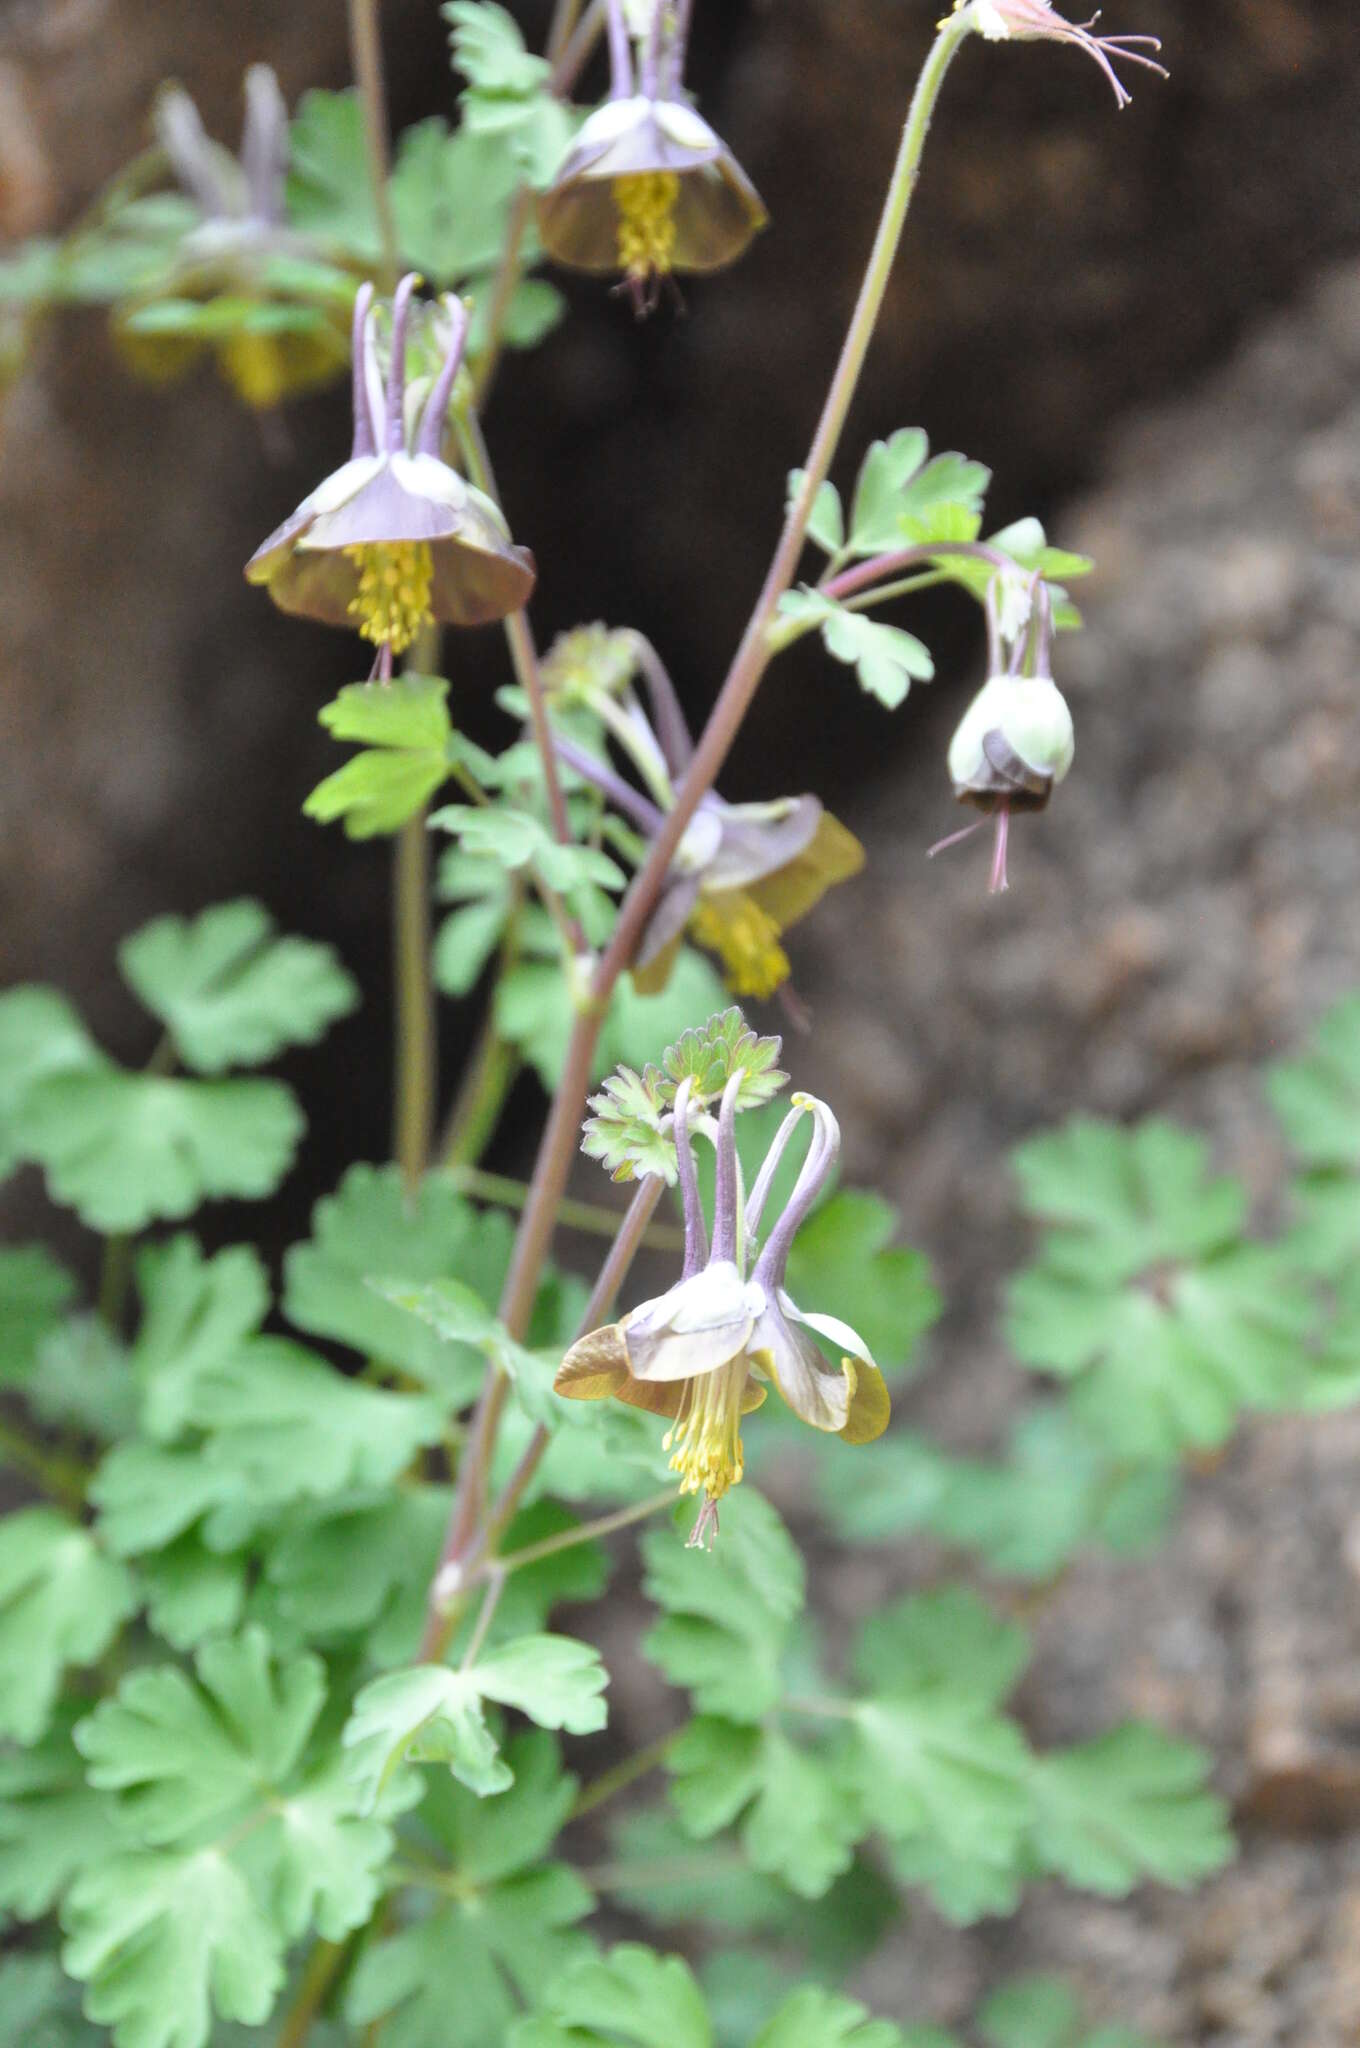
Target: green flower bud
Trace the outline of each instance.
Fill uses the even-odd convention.
[[[948,752],[948,768],[956,797],[989,812],[1003,805],[1016,809],[1043,809],[1054,786],[1066,776],[1074,757],[1074,734],[1070,708],[1050,677],[1001,674],[990,677],[971,703],[955,733]]]

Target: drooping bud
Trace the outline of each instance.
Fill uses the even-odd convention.
[[[1067,775],[1074,757],[1074,729],[1069,707],[1050,676],[993,675],[973,699],[954,734],[948,753],[948,768],[956,797],[989,813],[1004,805],[1017,810],[1037,810],[1046,807],[1054,787]]]

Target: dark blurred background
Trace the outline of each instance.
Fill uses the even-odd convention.
[[[816,1027],[792,1059],[842,1110],[850,1171],[900,1202],[907,1236],[930,1253],[951,1304],[912,1411],[957,1444],[992,1441],[1016,1392],[994,1331],[997,1279],[1019,1251],[1004,1153],[1016,1136],[1079,1108],[1126,1116],[1164,1108],[1205,1126],[1268,1210],[1282,1162],[1253,1078],[1262,1057],[1299,1041],[1325,1003],[1360,978],[1360,744],[1354,712],[1360,617],[1360,37],[1350,0],[1120,0],[1103,26],[1161,34],[1172,82],[1134,75],[1135,104],[1120,115],[1092,66],[1053,46],[967,48],[950,79],[885,322],[845,440],[844,485],[867,440],[907,423],[993,467],[992,523],[1030,512],[1101,565],[1082,595],[1089,631],[1063,649],[1079,763],[1050,811],[1017,838],[1009,897],[990,902],[976,845],[927,867],[923,849],[953,825],[941,758],[981,655],[961,600],[922,614],[940,676],[890,719],[809,646],[772,671],[723,786],[733,796],[818,788],[868,843],[871,872],[794,936],[795,975]],[[5,979],[51,978],[77,996],[114,1052],[144,1059],[152,1037],[112,970],[117,938],[151,914],[255,892],[287,926],[334,939],[367,988],[365,1011],[290,1069],[312,1119],[304,1162],[263,1231],[277,1249],[350,1159],[387,1148],[386,859],[301,819],[301,799],[337,761],[314,712],[354,670],[344,638],[282,619],[239,578],[245,556],[347,445],[342,394],[293,407],[280,456],[208,373],[161,393],[128,382],[94,316],[53,324],[0,417],[5,630],[0,638],[0,949]],[[1174,1549],[1148,1566],[1079,1568],[1036,1624],[1043,1655],[1027,1709],[1041,1736],[1074,1736],[1143,1710],[1211,1743],[1248,1832],[1246,1862],[1202,1899],[1110,1908],[1041,1893],[1014,1925],[958,1936],[922,1911],[864,1986],[885,2008],[954,2017],[999,1966],[1071,1966],[1107,2008],[1177,2041],[1326,2048],[1360,2039],[1360,1430],[1337,1418],[1257,1432],[1199,1484]],[[539,637],[584,618],[640,625],[661,647],[696,720],[708,707],[769,557],[788,468],[801,459],[854,291],[910,85],[942,0],[697,0],[692,83],[769,204],[774,224],[744,262],[643,327],[591,282],[567,281],[570,321],[540,356],[506,362],[488,431],[513,525],[540,557]],[[159,0],[0,0],[0,225],[10,236],[63,228],[141,142],[155,82],[178,75],[215,133],[235,137],[244,64],[272,61],[289,96],[348,77],[340,0],[186,7]],[[388,0],[385,35],[395,122],[453,109],[433,0]],[[448,654],[461,717],[481,734],[506,661],[496,632],[460,637]],[[920,1556],[821,1569],[835,1599],[863,1607],[930,1567]],[[31,1228],[40,1194],[25,1176],[0,1193],[0,1217]],[[501,1163],[523,1157],[536,1104],[517,1096]],[[454,1011],[443,1022],[450,1066],[475,1021]],[[240,1210],[207,1219],[220,1236],[261,1228]],[[548,6],[521,0],[526,33],[541,36]]]

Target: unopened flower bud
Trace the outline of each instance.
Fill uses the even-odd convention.
[[[1066,776],[1074,757],[1074,730],[1069,708],[1050,676],[992,675],[970,705],[952,738],[947,765],[956,797],[991,812],[1003,803],[1015,809],[1043,809],[1054,786]]]

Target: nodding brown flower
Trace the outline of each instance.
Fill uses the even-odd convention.
[[[408,648],[424,626],[438,622],[468,626],[499,619],[525,605],[536,578],[532,554],[513,544],[498,506],[441,459],[444,422],[466,339],[467,319],[461,301],[451,295],[442,302],[453,327],[439,372],[409,427],[405,339],[417,277],[406,276],[393,301],[389,366],[385,391],[378,371],[372,286],[363,287],[355,301],[353,328],[354,439],[351,459],[314,490],[253,555],[244,570],[249,581],[265,586],[282,610],[358,631],[377,648],[376,672],[390,677],[393,657]]]
[[[737,995],[764,998],[775,993],[792,971],[781,941],[784,931],[811,910],[828,888],[858,873],[865,863],[862,845],[812,794],[734,805],[710,790],[702,798],[671,863],[632,965],[634,984],[645,995],[664,987],[684,934],[720,958],[729,988]],[[554,730],[554,746],[569,767],[601,790],[615,809],[650,840],[659,832],[695,750],[673,685],[651,643],[636,633],[610,636],[611,647],[626,639],[633,657],[612,690],[583,676],[570,693],[570,700],[596,711],[646,784],[645,795],[595,756]],[[650,721],[632,686],[633,672],[641,668],[653,711]]]
[[[987,592],[990,676],[968,707],[949,745],[947,765],[956,798],[995,818],[996,828],[990,891],[997,894],[1008,888],[1007,861],[1010,816],[1013,812],[1044,810],[1056,785],[1064,779],[1074,762],[1074,730],[1070,709],[1049,674],[1052,633],[1051,600],[1042,579],[1032,579],[1030,604],[1023,607],[1024,623],[1004,667],[1003,605],[1007,599],[997,593],[1002,579],[996,577]],[[938,843],[932,854],[969,836],[975,825]]]
[[[289,153],[287,110],[273,69],[257,63],[244,75],[245,117],[239,158],[208,137],[190,94],[174,84],[162,89],[152,114],[155,138],[180,188],[200,216],[179,239],[164,270],[121,305],[113,327],[118,345],[134,369],[159,382],[180,375],[210,348],[223,375],[246,404],[265,411],[289,396],[329,381],[346,365],[352,282],[311,240],[287,228],[284,195]]]
[[[736,1098],[744,1077],[738,1072],[724,1090],[715,1134],[716,1172],[711,1246],[690,1147],[691,1081],[683,1080],[676,1092],[673,1125],[685,1226],[685,1253],[681,1278],[671,1289],[572,1345],[554,1380],[557,1393],[576,1399],[614,1398],[668,1418],[670,1426],[663,1441],[684,1493],[704,1495],[690,1544],[710,1543],[717,1532],[719,1501],[744,1475],[741,1420],[763,1403],[770,1383],[802,1421],[854,1444],[871,1441],[886,1429],[890,1406],[887,1390],[863,1340],[846,1322],[798,1309],[784,1288],[785,1270],[794,1238],[826,1181],[839,1149],[839,1129],[827,1105],[799,1095],[775,1138],[744,1206],[734,1132]],[[812,1142],[791,1196],[758,1255],[753,1256],[755,1236],[774,1175],[793,1128],[810,1111],[814,1124]],[[837,1367],[804,1329],[820,1333],[841,1355]]]
[[[1162,44],[1156,36],[1141,34],[1104,36],[1091,33],[1100,14],[1083,24],[1070,23],[1046,0],[955,0],[954,13],[970,11],[975,28],[988,40],[1053,40],[1075,44],[1096,62],[1110,84],[1120,109],[1129,104],[1131,96],[1114,67],[1120,61],[1138,65],[1166,79],[1168,72],[1150,52],[1159,52]]]
[[[611,97],[587,118],[537,205],[540,238],[549,255],[565,266],[597,274],[620,272],[639,317],[655,308],[662,284],[676,272],[709,272],[735,262],[768,218],[762,201],[728,149],[683,95],[682,79],[689,10],[688,0],[657,0],[638,67],[619,0],[610,0],[609,22],[613,77]]]

